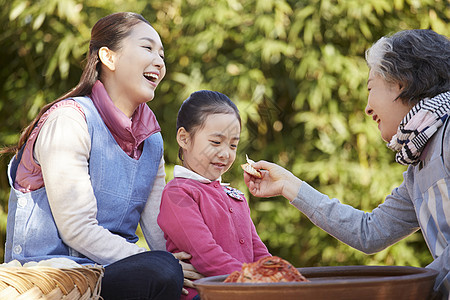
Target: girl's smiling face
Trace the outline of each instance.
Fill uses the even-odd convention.
[[[367,115],[372,116],[373,120],[377,122],[382,137],[384,141],[389,142],[396,133],[401,121],[406,115],[410,111],[411,107],[403,103],[402,100],[397,98],[401,91],[401,88],[399,84],[389,83],[377,73],[371,70],[369,73],[369,77],[367,85],[369,91],[368,102],[365,111]]]
[[[194,135],[189,134],[183,127],[178,130],[177,139],[183,151],[183,165],[187,168],[208,179],[213,181],[217,179],[230,168],[236,157],[236,153],[241,129],[239,121],[235,114],[221,114],[212,114],[207,117],[201,127],[196,130]]]

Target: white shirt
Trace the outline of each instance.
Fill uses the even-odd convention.
[[[112,233],[99,225],[96,219],[97,211],[96,200],[91,183],[88,171],[91,142],[86,121],[81,114],[71,107],[55,110],[44,124],[35,143],[34,152],[35,158],[41,167],[50,206],[61,237],[67,245],[77,251],[102,264],[108,264],[137,253],[147,251],[147,249],[128,242],[122,237]],[[165,241],[163,234],[156,221],[158,215],[162,192],[165,185],[164,159],[162,157],[152,190],[141,216],[140,225],[150,249],[165,250]]]

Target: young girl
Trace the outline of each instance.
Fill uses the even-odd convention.
[[[368,102],[365,112],[377,123],[381,136],[396,153],[396,162],[409,166],[404,175],[404,182],[387,196],[383,203],[369,213],[342,204],[336,199],[329,198],[278,165],[262,161],[252,164],[255,169],[264,169],[262,180],[244,174],[246,183],[253,195],[260,197],[283,195],[297,208],[310,218],[312,222],[343,242],[366,253],[374,253],[391,245],[420,229],[435,261],[426,267],[439,271],[435,285],[436,299],[449,300],[450,282],[450,91],[450,42],[448,38],[430,30],[406,30],[380,39],[366,52],[366,59],[370,69],[367,86],[369,91]]]
[[[221,182],[221,175],[227,171],[235,160],[241,129],[241,120],[237,107],[228,97],[218,92],[204,90],[193,93],[183,103],[179,111],[177,121],[177,141],[180,147],[178,155],[184,166],[175,166],[173,180],[168,183],[163,192],[158,223],[164,232],[167,250],[171,252],[185,251],[192,255],[190,262],[203,275],[208,276],[228,274],[241,268],[243,263],[253,262],[263,257],[270,256],[269,252],[257,234],[255,227],[251,219],[249,207],[243,193]],[[186,299],[191,299],[197,293],[192,289]]]
[[[20,137],[18,152],[11,161],[8,172],[11,188],[8,210],[5,262],[16,259],[23,263],[29,261],[37,261],[54,257],[67,257],[82,264],[105,264],[105,273],[102,282],[101,296],[105,299],[179,299],[182,290],[183,276],[179,262],[171,254],[164,251],[147,251],[137,246],[136,229],[139,221],[151,250],[164,250],[164,239],[156,221],[162,190],[165,184],[163,153],[163,143],[157,119],[146,103],[154,98],[156,88],[165,75],[164,50],[158,33],[142,16],[134,13],[116,13],[100,19],[92,29],[87,64],[78,85],[64,96],[45,106]]]

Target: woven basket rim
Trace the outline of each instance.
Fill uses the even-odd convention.
[[[0,299],[3,291],[10,292],[13,287],[18,294],[22,295],[32,290],[36,292],[37,287],[41,293],[41,296],[45,298],[50,293],[55,292],[56,289],[60,291],[64,298],[68,295],[79,295],[78,299],[100,299],[101,280],[104,274],[104,267],[100,265],[84,265],[74,268],[57,268],[46,266],[38,266],[22,267],[14,266],[0,267]],[[31,298],[35,300],[40,298]]]

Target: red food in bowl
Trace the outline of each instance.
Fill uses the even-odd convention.
[[[244,263],[241,271],[236,271],[232,273],[226,278],[224,282],[256,283],[281,282],[295,282],[308,281],[298,270],[287,261],[277,256],[269,256],[258,260],[257,262],[249,263]]]

